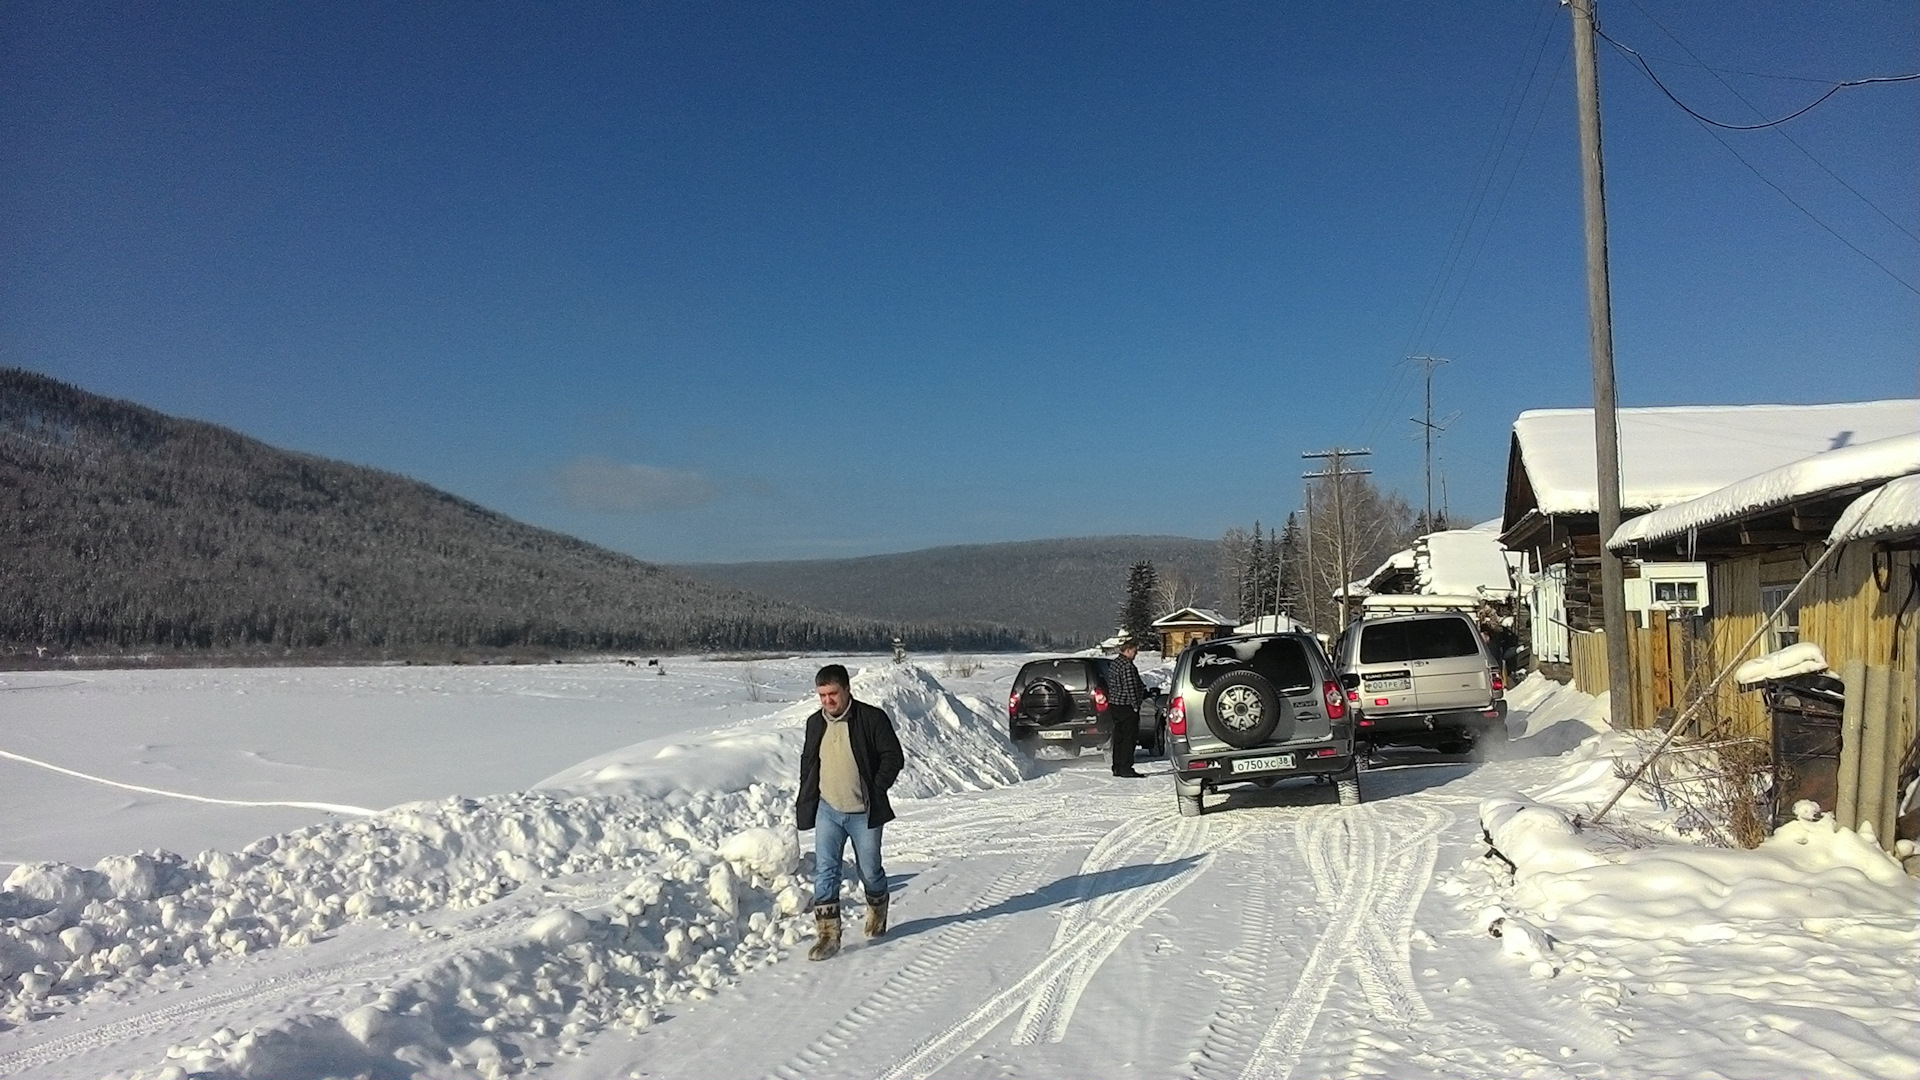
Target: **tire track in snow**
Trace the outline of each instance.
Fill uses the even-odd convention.
[[[1369,804],[1343,811],[1324,811],[1306,819],[1296,837],[1297,848],[1315,878],[1316,890],[1329,909],[1328,925],[1296,978],[1295,989],[1238,1073],[1242,1080],[1290,1077],[1329,993],[1344,966],[1352,965],[1371,1008],[1385,1020],[1402,1023],[1429,1012],[1411,978],[1410,959],[1374,920],[1384,913],[1397,928],[1412,912],[1430,880],[1444,813],[1409,804]]]
[[[1107,895],[1089,898],[1083,885],[1081,902],[1068,910],[1049,949],[1057,953],[1067,948],[1076,937],[1091,932],[1105,932],[1103,946],[1088,950],[1077,962],[1054,972],[1031,998],[1011,1041],[1015,1044],[1059,1043],[1063,1039],[1082,993],[1108,958],[1151,911],[1145,911],[1129,925],[1122,925],[1112,916],[1115,909],[1127,903],[1128,891],[1149,883],[1158,866],[1170,864],[1191,853],[1202,832],[1190,819],[1178,819],[1175,829],[1165,840],[1159,857],[1117,883]],[[1131,842],[1122,850],[1108,852],[1097,868],[1092,853],[1082,871],[1083,876],[1114,870],[1115,854],[1123,857],[1136,850]],[[1230,848],[1243,830],[1237,823],[1221,841],[1220,851]],[[1182,879],[1191,884],[1191,878],[1182,874]]]
[[[1240,894],[1240,934],[1238,944],[1222,959],[1222,970],[1204,973],[1220,975],[1221,1001],[1207,1021],[1200,1045],[1189,1053],[1185,1075],[1197,1080],[1236,1076],[1239,1064],[1252,1054],[1265,1030],[1263,1019],[1272,1007],[1266,988],[1278,932],[1275,910],[1276,899],[1269,874],[1247,874]],[[1298,820],[1289,822],[1292,832],[1298,833]]]
[[[1403,1029],[1418,1020],[1432,1019],[1432,1014],[1412,977],[1411,935],[1414,912],[1430,884],[1438,853],[1438,836],[1454,819],[1450,812],[1419,807],[1399,807],[1417,810],[1419,820],[1399,822],[1395,828],[1414,841],[1385,854],[1389,866],[1376,904],[1364,928],[1352,963],[1374,1017]],[[1316,882],[1323,898],[1330,898],[1335,891],[1331,883]]]
[[[918,1045],[909,1055],[878,1076],[875,1080],[922,1080],[938,1071],[1025,1007],[1031,997],[1043,990],[1068,991],[1075,999],[1085,984],[1081,979],[1055,984],[1062,971],[1074,971],[1096,951],[1105,957],[1147,916],[1204,874],[1205,864],[1211,858],[1206,841],[1218,833],[1237,834],[1245,825],[1222,826],[1201,820],[1159,818],[1122,826],[1088,856],[1087,866],[1098,866],[1096,856],[1107,860],[1126,852],[1121,840],[1149,828],[1166,829],[1171,819],[1183,853],[1203,856],[1201,865],[1147,886],[1119,894],[1099,921],[1089,921],[1063,945],[1049,951],[1028,974],[981,1004],[972,1013]]]
[[[862,1029],[878,1021],[895,1022],[903,1010],[912,1008],[914,1000],[940,988],[938,972],[967,954],[975,939],[1001,929],[978,919],[955,922],[938,931],[931,942],[919,948],[912,960],[889,976],[879,986],[790,1059],[767,1073],[770,1080],[798,1080],[825,1073],[835,1074],[841,1055],[859,1040]],[[979,894],[966,913],[978,912],[1004,902],[1037,881],[1044,861],[1034,852],[1030,857],[1018,860]]]

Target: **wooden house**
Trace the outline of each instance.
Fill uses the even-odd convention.
[[[1522,599],[1533,667],[1563,681],[1574,677],[1576,638],[1601,628],[1599,504],[1592,410],[1586,408],[1524,411],[1515,421],[1511,440],[1500,540],[1509,550],[1524,555]],[[1753,474],[1846,445],[1894,436],[1913,430],[1920,401],[1907,399],[1821,405],[1682,406],[1620,409],[1621,505],[1626,519],[1704,495]],[[1643,625],[1657,612],[1696,614],[1708,606],[1711,590],[1704,565],[1695,560],[1689,568],[1669,564],[1658,582],[1630,583],[1630,608]],[[1690,605],[1678,598],[1688,593],[1695,598]]]
[[[1230,634],[1235,626],[1235,621],[1210,609],[1195,607],[1185,607],[1155,620],[1151,625],[1161,638],[1161,652],[1163,656],[1174,657],[1190,644]]]
[[[1723,667],[1800,642],[1813,642],[1836,672],[1853,662],[1890,671],[1882,744],[1910,777],[1916,752],[1916,699],[1920,697],[1920,632],[1920,431],[1905,435],[1850,445],[1769,470],[1623,524],[1607,546],[1647,568],[1674,561],[1703,561],[1709,573],[1704,616],[1690,624],[1657,617],[1635,630],[1631,644],[1634,689],[1647,716],[1684,707]],[[1760,694],[1726,681],[1692,726],[1695,732],[1770,738],[1770,719]],[[1920,428],[1919,408],[1909,418],[1909,428]]]

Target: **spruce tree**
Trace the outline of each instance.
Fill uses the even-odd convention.
[[[1274,559],[1276,587],[1276,611],[1292,615],[1298,610],[1301,602],[1302,568],[1302,539],[1296,513],[1290,513],[1280,541],[1275,545]]]
[[[1120,615],[1120,628],[1145,649],[1157,638],[1153,629],[1155,595],[1157,588],[1157,576],[1151,561],[1140,561],[1132,565],[1129,572],[1125,598]]]

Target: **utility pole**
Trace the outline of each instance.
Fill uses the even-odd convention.
[[[1424,418],[1410,418],[1411,422],[1422,427],[1425,453],[1425,529],[1429,532],[1436,531],[1433,507],[1433,440],[1436,435],[1444,432],[1459,415],[1458,411],[1437,423],[1433,419],[1433,399],[1432,392],[1434,367],[1451,362],[1447,359],[1428,355],[1408,356],[1412,360],[1424,364],[1425,398]]]
[[[1603,626],[1607,642],[1611,723],[1616,727],[1635,726],[1622,561],[1605,546],[1621,522],[1620,464],[1611,316],[1596,36],[1595,0],[1570,0],[1580,131],[1594,413],[1600,543]]]
[[[1311,485],[1306,483],[1303,487],[1303,504],[1305,508],[1306,530],[1306,572],[1303,587],[1305,589],[1308,619],[1308,626],[1312,628],[1317,627],[1317,604],[1315,598],[1317,587],[1315,580],[1317,569],[1313,549],[1313,502]]]
[[[1322,471],[1302,473],[1304,480],[1329,479],[1333,481],[1336,521],[1336,557],[1338,564],[1338,589],[1343,593],[1340,608],[1340,627],[1343,632],[1350,622],[1350,607],[1344,594],[1345,587],[1352,581],[1352,570],[1348,552],[1343,476],[1371,475],[1371,469],[1352,469],[1344,467],[1345,458],[1370,456],[1370,449],[1353,450],[1337,447],[1330,450],[1302,453],[1303,459],[1326,459],[1330,461],[1329,467]]]

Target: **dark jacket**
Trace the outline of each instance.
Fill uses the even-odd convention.
[[[851,704],[852,714],[847,718],[849,739],[858,772],[866,792],[868,827],[877,827],[896,817],[888,799],[888,791],[904,767],[904,754],[891,720],[883,709],[854,699]],[[814,829],[820,798],[820,749],[827,725],[824,715],[816,710],[806,722],[796,809],[797,828],[801,830]]]

